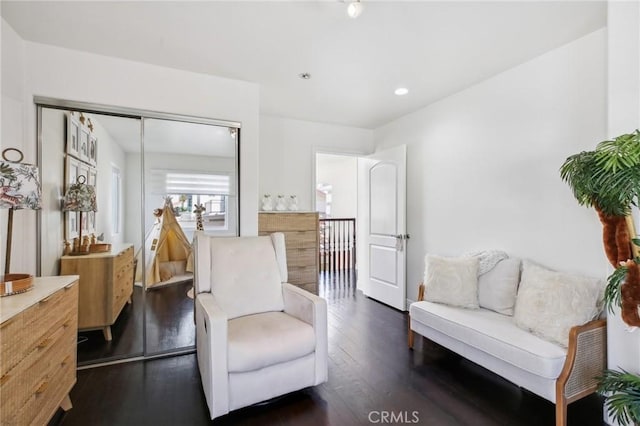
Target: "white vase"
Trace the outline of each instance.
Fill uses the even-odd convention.
[[[284,196],[282,195],[278,195],[275,208],[276,211],[285,211],[288,209],[287,208]]]
[[[298,211],[298,207],[297,196],[295,195],[291,195],[289,199],[289,210],[292,211]]]
[[[264,195],[262,199],[261,206],[261,210],[264,211],[272,211],[273,209],[273,201],[271,196],[269,195]]]

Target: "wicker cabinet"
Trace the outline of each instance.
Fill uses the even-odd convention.
[[[66,410],[71,409],[71,402],[68,395],[76,380],[76,360],[78,289],[78,277],[50,277],[34,278],[34,288],[26,293],[0,298],[0,425],[46,425],[60,406]]]
[[[317,295],[318,289],[318,281],[319,219],[318,213],[314,212],[260,212],[259,216],[258,235],[265,235],[275,232],[282,232],[285,236],[288,271],[288,281],[293,284]]]
[[[111,340],[111,326],[117,319],[125,304],[131,300],[133,289],[134,267],[134,253],[132,244],[115,245],[109,253],[98,253],[81,256],[62,256],[61,261],[61,275],[80,275],[78,330],[102,329],[106,340]]]

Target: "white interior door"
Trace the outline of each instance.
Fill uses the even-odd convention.
[[[406,230],[406,145],[401,146],[378,152],[370,156],[359,159],[358,164],[358,221],[361,238],[358,274],[358,286],[367,296],[400,310],[406,310],[406,241],[408,237]]]

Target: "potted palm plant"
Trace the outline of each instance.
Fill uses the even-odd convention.
[[[631,206],[637,206],[640,198],[640,132],[637,130],[630,134],[625,134],[598,144],[595,150],[578,153],[567,158],[560,170],[561,177],[570,187],[579,204],[595,208],[603,225],[603,242],[607,258],[615,269],[608,280],[605,292],[605,305],[610,312],[614,306],[620,307],[623,321],[630,326],[640,327],[640,240],[636,235],[635,227],[631,214]],[[606,370],[600,380],[599,393],[608,395],[606,402],[607,409],[612,418],[622,424],[640,424],[640,376],[624,371]]]

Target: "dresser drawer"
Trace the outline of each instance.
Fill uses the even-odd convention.
[[[274,232],[297,231],[304,231],[318,228],[318,213],[261,213],[259,216],[259,225],[258,225],[260,232]]]
[[[77,297],[78,287],[75,283],[73,286],[59,291],[35,304],[0,326],[0,331],[2,335],[2,341],[0,351],[0,371],[3,375],[30,353],[36,345],[40,344],[45,338],[61,321],[61,317],[65,317],[77,307]]]
[[[318,245],[318,232],[312,230],[310,231],[287,231],[282,233],[285,235],[285,241],[287,249],[301,249],[299,248],[317,249]]]
[[[317,273],[315,267],[288,267],[288,283],[300,286],[299,285],[317,282]]]
[[[39,322],[29,322],[34,326],[39,325],[46,332],[40,333],[37,340],[31,339],[31,345],[24,349],[25,355],[7,370],[3,370],[0,379],[2,390],[0,397],[0,405],[2,409],[1,424],[45,424],[62,399],[69,391],[75,381],[77,326],[77,284],[70,288],[59,290],[54,296],[62,295],[68,302],[49,305],[52,316],[41,316]],[[28,316],[38,311],[38,304],[22,312],[23,324]],[[44,416],[45,421],[34,421],[36,416]],[[65,385],[64,392],[58,389]],[[55,299],[49,299],[46,304]],[[51,319],[48,323],[43,321]],[[25,328],[22,333],[27,333]]]
[[[113,262],[113,267],[114,271],[117,271],[129,268],[133,268],[133,247],[129,247],[118,254],[114,257]]]
[[[315,248],[302,248],[300,249],[287,249],[286,253],[287,257],[287,264],[288,268],[301,268],[314,266],[315,268],[317,252]]]

